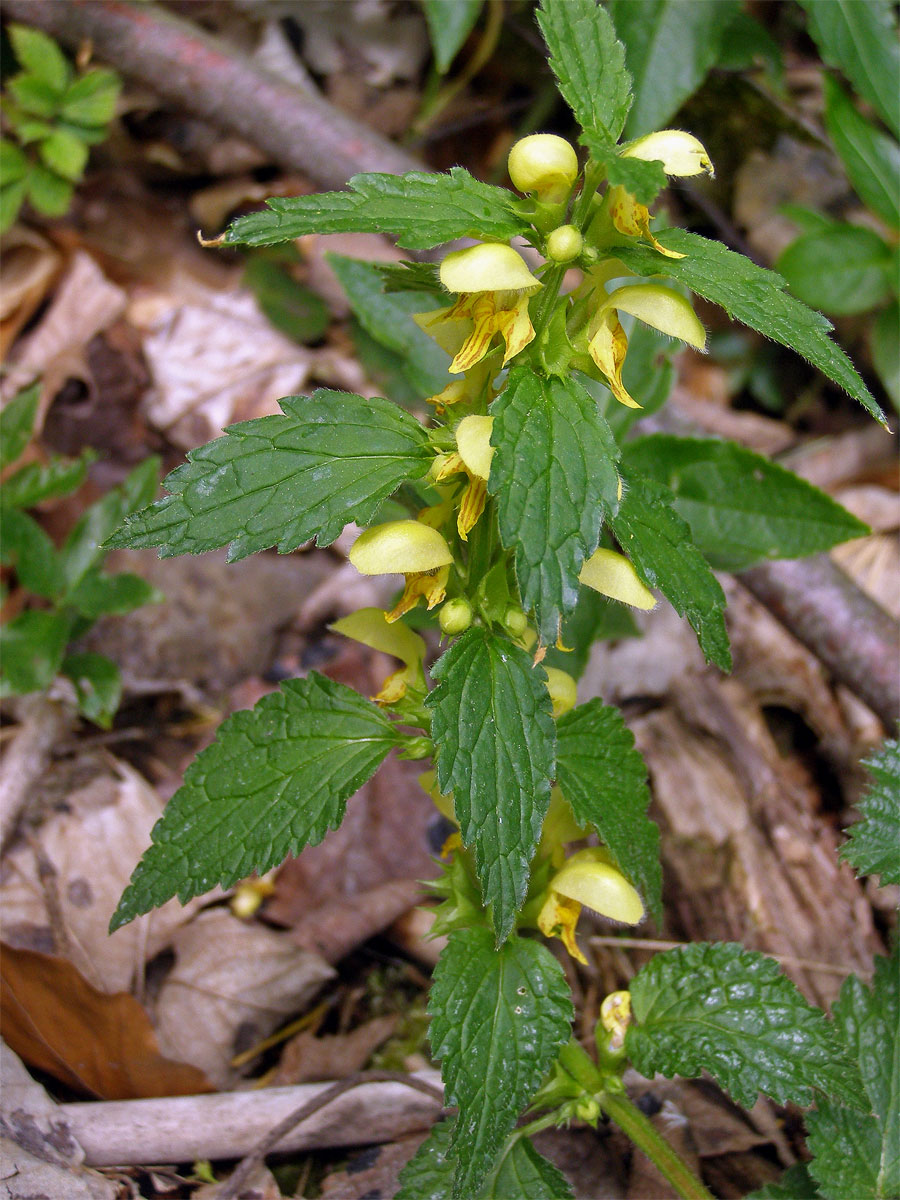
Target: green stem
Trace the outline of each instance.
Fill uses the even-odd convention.
[[[568,264],[555,264],[544,276],[543,282],[544,286],[539,296],[532,323],[535,331],[534,345],[539,344],[542,333],[551,316],[559,291],[563,279],[568,268]]]
[[[594,1096],[608,1116],[615,1121],[631,1140],[654,1164],[684,1200],[713,1200],[712,1196],[689,1167],[659,1133],[645,1115],[623,1094],[607,1090],[609,1077],[602,1072],[581,1045],[573,1038],[559,1052],[559,1063],[585,1090],[588,1095]]]
[[[651,1161],[684,1200],[713,1200],[712,1195],[683,1160],[659,1133],[648,1118],[624,1095],[602,1093],[596,1097],[604,1111]]]

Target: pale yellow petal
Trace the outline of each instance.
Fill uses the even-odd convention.
[[[447,254],[441,263],[440,272],[441,283],[449,292],[460,293],[486,292],[502,289],[519,289],[533,287],[540,283],[530,271],[521,256],[509,245],[498,243],[484,243]]]
[[[436,530],[416,520],[398,520],[371,527],[359,536],[350,551],[349,559],[360,573],[371,575],[430,571],[453,562],[450,549],[442,535]]]
[[[494,417],[487,415],[470,415],[463,418],[456,427],[455,434],[459,455],[469,473],[486,481],[490,474],[491,463],[495,449],[490,443]]]
[[[636,608],[647,611],[653,609],[658,601],[638,576],[631,562],[623,555],[607,548],[600,548],[583,564],[578,580],[592,589]]]

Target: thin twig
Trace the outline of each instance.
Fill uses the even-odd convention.
[[[253,1151],[244,1158],[221,1189],[219,1200],[234,1200],[255,1169],[289,1132],[348,1091],[365,1084],[376,1082],[397,1082],[430,1096],[443,1103],[443,1093],[440,1089],[426,1082],[400,1072],[373,1070],[360,1072],[336,1083],[289,1114],[264,1137]]]
[[[322,188],[341,188],[356,171],[375,171],[396,174],[425,169],[414,156],[335,108],[318,93],[284,81],[251,63],[246,57],[192,23],[151,3],[131,3],[119,0],[5,0],[5,17],[39,27],[73,49],[89,39],[97,56],[128,76],[150,87],[160,97],[252,142],[282,166],[301,171]]]
[[[609,948],[645,950],[656,952],[663,952],[690,944],[684,942],[609,936],[593,936],[588,939],[591,946]],[[782,964],[826,974],[831,974],[843,977],[849,975],[849,968],[790,955],[766,954]]]

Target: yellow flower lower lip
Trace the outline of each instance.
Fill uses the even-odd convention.
[[[452,563],[452,554],[444,538],[436,529],[415,520],[399,520],[371,527],[360,534],[349,553],[350,562],[363,574],[407,574],[432,571]]]
[[[649,611],[655,607],[657,602],[653,594],[640,579],[630,561],[623,555],[605,548],[600,548],[585,562],[579,575],[580,582],[605,595],[642,610]]]

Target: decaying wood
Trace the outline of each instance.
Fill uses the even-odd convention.
[[[322,188],[340,188],[356,172],[377,171],[398,174],[422,169],[422,164],[409,153],[333,107],[316,92],[289,84],[250,63],[244,56],[190,22],[149,3],[135,4],[120,0],[6,0],[6,17],[39,27],[73,49],[89,39],[97,56],[113,65],[120,72],[150,87],[160,97],[254,143],[282,166],[301,171]]]
[[[129,1165],[242,1157],[256,1149],[269,1132],[302,1107],[314,1103],[334,1084],[311,1085],[146,1100],[60,1104],[59,1115],[85,1152],[85,1163],[94,1166]],[[281,1138],[277,1145],[280,1151],[344,1146],[392,1140],[429,1127],[440,1110],[439,1091],[426,1095],[399,1081],[367,1082],[345,1092]],[[420,1071],[410,1077],[437,1090],[441,1079],[436,1071]]]
[[[741,582],[806,646],[815,653],[836,678],[862,699],[880,718],[888,730],[893,730],[900,714],[900,673],[898,669],[898,641],[897,624],[877,603],[868,596],[825,554],[809,558],[765,563],[740,573]]]

